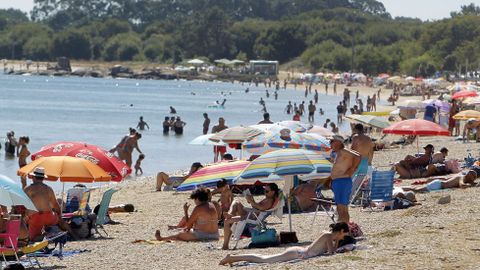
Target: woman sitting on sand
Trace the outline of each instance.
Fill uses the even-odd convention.
[[[157,230],[155,234],[156,239],[160,241],[165,240],[192,241],[213,240],[219,240],[218,225],[218,216],[216,208],[209,200],[210,193],[208,189],[204,188],[200,188],[191,193],[191,199],[193,199],[196,205],[189,217],[188,214],[188,209],[190,205],[187,202],[184,206],[186,221],[186,225],[182,232],[171,236],[165,237],[161,236],[160,230]],[[194,231],[191,231],[192,227]]]
[[[284,252],[272,255],[244,254],[246,255],[228,255],[220,261],[220,265],[232,264],[232,263],[241,261],[257,263],[270,263],[285,262],[300,259],[306,259],[321,255],[333,254],[338,246],[339,241],[343,239],[349,232],[349,228],[347,224],[342,222],[331,225],[331,232],[324,232],[320,237],[307,247],[302,247],[296,246],[287,248]]]
[[[157,174],[156,181],[156,191],[162,191],[162,185],[165,184],[164,192],[165,191],[170,191],[175,187],[179,186],[184,181],[191,175],[201,168],[203,168],[203,165],[199,162],[194,162],[191,166],[191,168],[188,174],[181,176],[170,176],[164,172],[160,172]]]

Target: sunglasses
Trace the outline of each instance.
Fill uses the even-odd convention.
[[[272,191],[272,190],[265,189],[264,191],[266,192],[264,193],[268,193]]]

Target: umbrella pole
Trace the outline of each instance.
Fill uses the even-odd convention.
[[[60,214],[63,214],[64,199],[65,195],[65,182],[63,182],[62,185],[62,197],[60,210]],[[66,198],[65,199],[66,201]]]
[[[289,222],[289,231],[292,232],[292,227],[291,212],[291,200],[290,195],[289,193],[288,200],[288,206]]]
[[[419,137],[417,134],[417,155],[419,152]]]

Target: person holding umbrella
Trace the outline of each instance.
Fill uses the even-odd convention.
[[[349,223],[349,218],[348,205],[349,205],[352,188],[352,176],[361,162],[360,154],[358,152],[346,149],[344,145],[344,138],[336,134],[330,141],[332,150],[334,151],[336,155],[331,172],[330,181],[331,179],[331,188],[334,194],[334,198],[337,206],[338,218],[338,222],[342,222]]]

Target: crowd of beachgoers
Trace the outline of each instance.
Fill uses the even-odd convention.
[[[43,263],[65,266],[74,269],[101,264],[105,269],[132,268],[153,268],[160,269],[199,266],[214,268],[218,265],[248,265],[261,267],[265,263],[275,263],[274,267],[301,269],[317,265],[341,268],[382,265],[385,269],[402,265],[407,268],[475,267],[475,238],[461,234],[479,217],[469,200],[474,200],[480,166],[473,151],[480,138],[480,114],[475,107],[479,102],[476,83],[449,83],[444,80],[395,77],[382,74],[375,78],[357,78],[344,74],[333,75],[315,80],[307,76],[291,85],[287,80],[251,82],[265,86],[265,98],[258,100],[264,119],[249,119],[244,127],[227,127],[228,115],[220,117],[213,126],[207,113],[202,114],[203,129],[198,132],[214,150],[215,164],[203,164],[191,156],[192,167],[181,176],[160,170],[156,176],[142,176],[141,162],[146,158],[139,146],[143,132],[150,127],[141,116],[136,128],[132,128],[106,156],[123,161],[132,174],[116,185],[114,196],[103,189],[93,191],[81,184],[68,191],[66,197],[58,198],[47,183],[49,167],[29,165],[29,137],[23,136],[16,139],[14,131],[8,131],[4,145],[5,157],[17,158],[22,189],[35,207],[3,205],[0,232],[7,232],[14,217],[20,216],[16,247],[20,256],[28,253],[20,249],[40,243],[53,244],[57,240],[44,236],[53,227],[58,227],[56,234],[68,239],[66,250],[76,251],[62,261],[39,259]],[[285,148],[293,150],[280,166],[301,167],[299,160],[308,160],[311,171],[328,168],[328,175],[320,174],[289,182],[282,178],[275,180],[259,177],[243,185],[237,181],[251,167],[258,171],[271,165],[275,152]],[[272,123],[267,107],[269,98],[278,98],[278,91],[288,88],[299,89],[299,102],[285,101],[285,121]],[[341,96],[342,100],[335,108],[338,117],[316,125],[328,108],[316,108],[321,94]],[[179,116],[164,118],[163,133],[182,135],[186,124]],[[240,161],[245,162],[235,176],[225,176],[218,172],[207,181],[208,173]],[[233,149],[246,149],[252,155],[234,158]],[[350,123],[351,132],[340,131],[338,127],[346,120]],[[385,194],[379,198],[372,198],[377,184]],[[107,194],[111,197],[96,206],[91,202]],[[242,248],[250,247],[253,251],[229,251],[239,243]],[[462,255],[456,259],[447,248],[449,244]],[[229,141],[227,132],[233,129],[237,139]],[[177,115],[176,109],[170,106],[170,115]],[[134,164],[133,156],[135,149],[139,154]],[[460,242],[467,240],[473,242],[461,246]],[[249,85],[245,83],[245,93],[249,93]],[[105,229],[109,234],[98,232],[99,228]],[[419,238],[428,246],[418,245]],[[0,245],[9,245],[4,239]],[[98,241],[83,241],[94,238]]]

